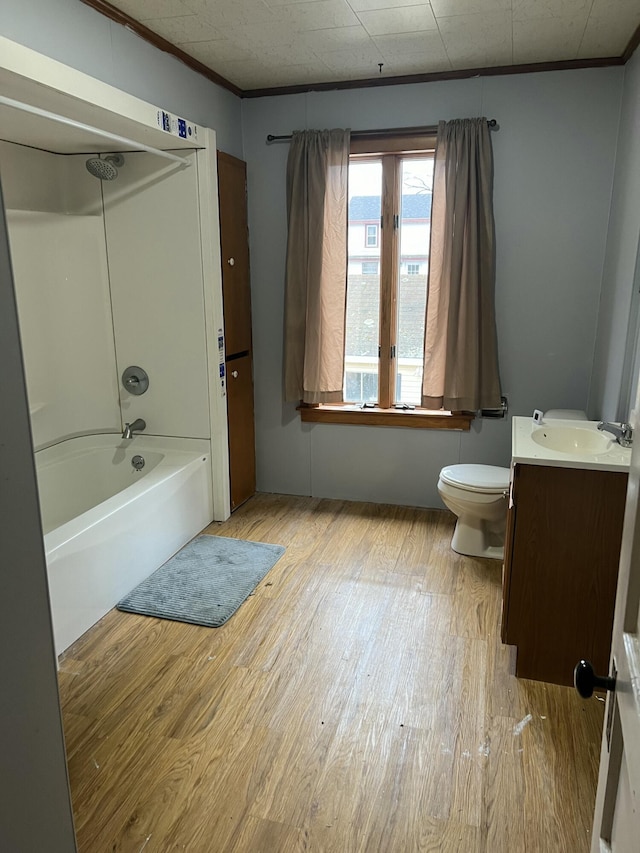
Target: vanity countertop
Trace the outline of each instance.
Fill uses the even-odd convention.
[[[597,430],[598,421],[550,420],[537,423],[530,417],[515,416],[512,420],[512,462],[543,466],[628,472],[632,449],[620,446],[611,434]]]

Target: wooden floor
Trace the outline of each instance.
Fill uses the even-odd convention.
[[[67,652],[61,662],[60,683],[76,826],[80,853],[178,851],[193,853],[285,853],[289,851],[491,853],[586,853],[589,847],[603,711],[599,700],[581,701],[571,689],[514,678],[513,650],[500,644],[500,564],[459,556],[449,549],[454,518],[445,512],[260,494],[208,533],[286,545],[286,553],[224,628],[209,629],[112,611]]]

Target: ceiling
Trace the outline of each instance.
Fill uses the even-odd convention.
[[[637,43],[640,20],[640,0],[429,0],[214,0],[82,0],[111,17],[110,6],[142,25],[138,31],[144,36],[156,35],[242,91],[372,79],[439,73],[456,73],[464,70],[563,62],[586,64],[591,60],[620,59]]]

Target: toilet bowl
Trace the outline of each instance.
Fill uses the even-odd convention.
[[[502,560],[504,555],[504,544],[510,472],[508,468],[476,464],[460,464],[443,467],[437,485],[442,501],[458,518],[451,543],[452,550],[464,555]]]

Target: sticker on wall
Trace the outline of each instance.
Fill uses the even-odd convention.
[[[197,140],[197,125],[188,122],[184,119],[174,115],[164,110],[157,110],[157,125],[164,131],[180,138]]]
[[[218,328],[218,340],[219,362],[219,372],[222,395],[224,396],[225,392],[225,370],[224,347],[224,336],[222,328]]]

